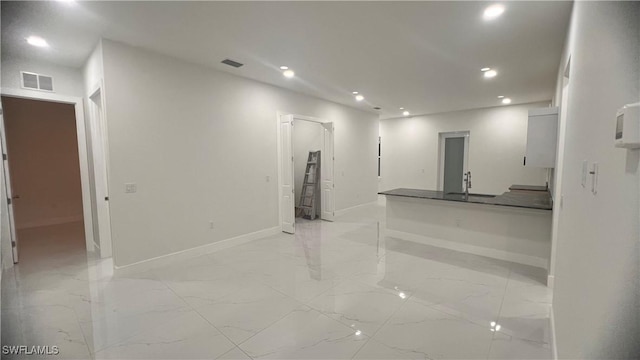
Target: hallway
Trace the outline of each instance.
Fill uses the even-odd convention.
[[[383,232],[384,204],[359,207],[338,218],[336,222],[298,222],[295,236],[281,234],[143,273],[125,276],[112,276],[110,260],[96,260],[82,251],[51,251],[42,246],[24,249],[21,264],[4,273],[2,281],[2,344],[17,344],[59,345],[61,358],[214,358],[225,359],[280,358],[434,359],[449,358],[551,358],[549,316],[551,293],[543,284],[543,270],[385,237]],[[76,235],[82,235],[81,227],[60,227],[58,236],[71,246]]]

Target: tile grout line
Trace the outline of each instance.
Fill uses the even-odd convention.
[[[223,336],[232,344],[242,352],[250,358],[253,359],[252,357],[247,354],[233,341],[217,327],[207,319],[193,306],[188,302],[181,296],[175,292],[175,290],[166,284],[164,280],[160,279],[161,282],[168,288],[178,297],[190,307],[192,311],[193,311],[201,318],[209,324],[215,329]],[[215,359],[219,358],[233,349],[229,349]]]
[[[502,309],[506,297],[506,293],[508,286],[511,281],[512,270],[510,265],[509,270],[509,274],[505,285],[502,299],[498,313],[498,315],[496,321],[499,325],[500,318],[501,320]],[[487,359],[490,357],[493,344],[497,331],[493,331],[492,337],[486,357]]]
[[[354,354],[351,358],[351,359],[355,358],[360,351],[371,341],[373,340],[375,342],[374,338],[377,334],[383,327],[387,325],[391,318],[405,306],[414,295],[414,293],[412,293],[408,298],[404,300],[402,304],[390,315],[376,331],[372,333],[372,334],[369,338]],[[382,344],[386,346],[388,345],[384,344]]]

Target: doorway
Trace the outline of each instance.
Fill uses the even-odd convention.
[[[301,219],[312,220],[320,219],[321,209],[321,200],[320,175],[322,168],[321,155],[323,128],[320,123],[304,120],[295,121],[292,134],[293,142],[294,164],[294,177],[295,211],[296,221]]]
[[[284,115],[277,113],[278,127],[277,135],[278,141],[278,172],[280,221],[282,232],[295,233],[296,181],[296,158],[299,166],[302,162],[306,168],[308,154],[298,155],[304,158],[297,160],[294,147],[294,129],[308,125],[312,132],[316,131],[310,126],[319,126],[320,134],[320,167],[319,188],[320,216],[322,220],[332,221],[335,214],[334,181],[334,130],[333,123],[319,119],[300,115]],[[309,122],[313,124],[303,124]],[[302,146],[303,151],[306,146]]]
[[[469,131],[460,131],[456,132],[440,133],[439,138],[440,167],[439,172],[439,189],[445,193],[460,193],[464,191],[463,183],[464,179],[464,175],[468,170],[469,133]]]
[[[6,155],[4,178],[6,186],[12,226],[12,242],[14,262],[18,262],[18,253],[23,260],[48,258],[86,253],[85,222],[76,112],[75,106],[71,104],[7,96],[2,96],[3,112],[3,150]]]

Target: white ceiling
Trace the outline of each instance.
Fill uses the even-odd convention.
[[[482,12],[489,2],[165,2],[2,2],[2,56],[35,58],[73,67],[81,67],[100,37],[104,37],[153,50],[185,60],[319,97],[369,110],[374,106],[382,106],[382,118],[399,117],[403,106],[414,115],[499,105],[498,95],[510,96],[515,104],[551,99],[571,9],[572,2],[502,2],[507,9],[502,17],[490,22],[482,20]],[[32,33],[46,38],[51,47],[47,49],[34,48],[24,41]],[[285,79],[277,68],[281,65],[287,65],[296,71],[295,79]],[[489,80],[483,78],[479,69],[486,66],[496,69],[500,75]],[[227,57],[246,64],[237,70],[219,63]],[[361,103],[356,103],[351,94],[356,89],[367,98]]]

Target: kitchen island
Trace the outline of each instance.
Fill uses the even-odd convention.
[[[499,195],[452,193],[444,193],[440,191],[399,188],[379,193],[386,196],[386,235],[402,239],[503,260],[515,262],[547,269],[550,256],[551,242],[552,200],[548,191],[509,191]]]

